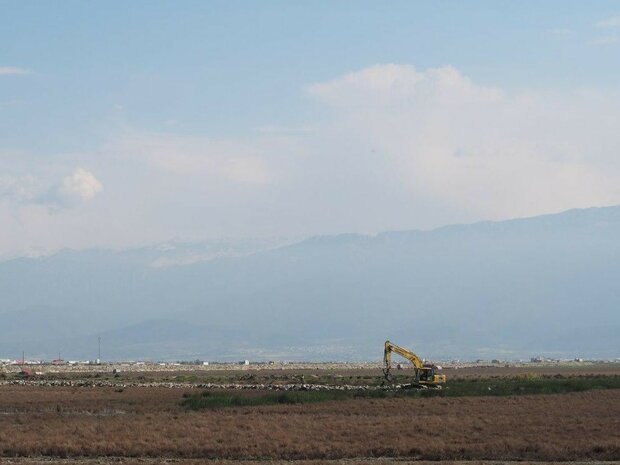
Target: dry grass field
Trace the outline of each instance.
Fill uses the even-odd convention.
[[[267,462],[271,465],[382,465],[390,464],[407,465],[592,465],[596,464],[613,465],[620,465],[619,461],[588,461],[568,462],[556,461],[552,462],[536,461],[461,460],[433,461],[396,458],[376,458],[325,460],[251,460],[187,459],[153,458],[143,457],[135,459],[122,457],[106,458],[95,458],[81,457],[64,459],[52,458],[41,458],[37,459],[27,458],[7,458],[0,460],[3,465],[105,465],[109,464],[120,465],[157,465],[161,464],[194,465],[240,465],[263,465]]]
[[[7,385],[0,388],[0,462],[32,463],[29,458],[41,461],[77,458],[83,463],[140,462],[160,463],[183,459],[262,460],[329,460],[365,463],[372,458],[412,459],[437,461],[464,460],[600,461],[620,459],[620,389],[610,389],[550,395],[491,397],[348,399],[309,404],[236,407],[191,411],[180,406],[184,393],[182,389],[150,388],[54,388]]]
[[[463,460],[432,461],[422,460],[414,460],[398,458],[376,458],[325,460],[251,460],[187,459],[153,458],[143,457],[135,459],[122,457],[106,458],[95,458],[81,457],[64,459],[52,458],[41,458],[37,459],[27,458],[7,458],[0,460],[3,465],[105,465],[109,464],[120,465],[157,465],[161,464],[194,465],[240,465],[263,465],[267,462],[271,465],[382,465],[390,464],[407,465],[592,465],[596,464],[613,465],[620,465],[619,461],[589,461],[567,462],[558,461],[550,462],[533,461]]]

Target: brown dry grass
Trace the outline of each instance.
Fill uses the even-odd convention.
[[[266,460],[251,460],[187,459],[167,459],[141,458],[137,459],[125,458],[85,458],[51,459],[11,458],[0,460],[3,465],[101,465],[105,464],[128,465],[152,465],[167,464],[190,465],[240,465],[264,465]],[[591,465],[595,463],[609,465],[620,465],[618,461],[594,462],[558,462],[475,460],[424,461],[395,458],[390,459],[380,458],[375,459],[366,458],[362,459],[320,460],[268,460],[269,465],[384,465],[388,464],[409,465]]]
[[[251,460],[247,461],[226,460],[190,459],[142,458],[138,459],[116,458],[112,459],[104,458],[37,459],[12,458],[0,460],[3,465],[99,465],[107,464],[126,465],[145,465],[166,464],[189,465],[240,465],[265,465],[265,460],[255,461]],[[585,462],[581,461],[577,462],[505,461],[415,461],[398,458],[380,458],[372,459],[367,458],[363,459],[315,460],[283,461],[284,460],[267,461],[272,465],[369,465],[384,465],[388,464],[409,465],[594,465],[591,461]],[[604,465],[620,465],[618,461],[606,461]]]
[[[426,460],[620,460],[620,390],[593,391],[563,395],[508,397],[355,399],[317,404],[233,408],[198,412],[186,412],[177,405],[184,391],[159,388],[135,388],[117,392],[113,389],[63,388],[40,388],[4,385],[0,390],[0,456],[107,457],[150,457],[248,459],[254,458],[318,460],[369,457],[407,457]]]

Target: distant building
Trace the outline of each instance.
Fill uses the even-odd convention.
[[[238,362],[239,365],[248,365],[250,364],[249,360],[243,360]]]

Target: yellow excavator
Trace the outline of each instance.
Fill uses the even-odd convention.
[[[390,373],[391,367],[391,357],[393,352],[408,360],[413,364],[415,375],[414,382],[407,387],[426,389],[430,388],[437,389],[441,389],[441,385],[446,383],[446,375],[436,373],[442,369],[434,364],[426,364],[414,353],[406,349],[394,344],[387,340],[384,347],[384,366],[383,371],[385,379],[384,383],[387,382],[393,384],[393,378]]]

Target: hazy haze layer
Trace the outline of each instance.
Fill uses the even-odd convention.
[[[65,251],[48,257],[16,259],[0,263],[0,292],[4,299],[0,307],[0,355],[17,357],[22,351],[51,358],[61,351],[67,358],[95,358],[97,335],[102,334],[106,358],[307,359],[379,359],[382,340],[387,338],[412,347],[422,347],[426,356],[448,358],[517,358],[541,353],[558,356],[618,356],[620,253],[620,207],[579,210],[522,220],[447,227],[431,231],[390,232],[374,236],[348,235],[315,237],[296,244],[273,248],[274,243],[247,245],[242,253],[230,251],[214,258],[204,256],[207,245],[191,244],[120,251],[93,250]]]

